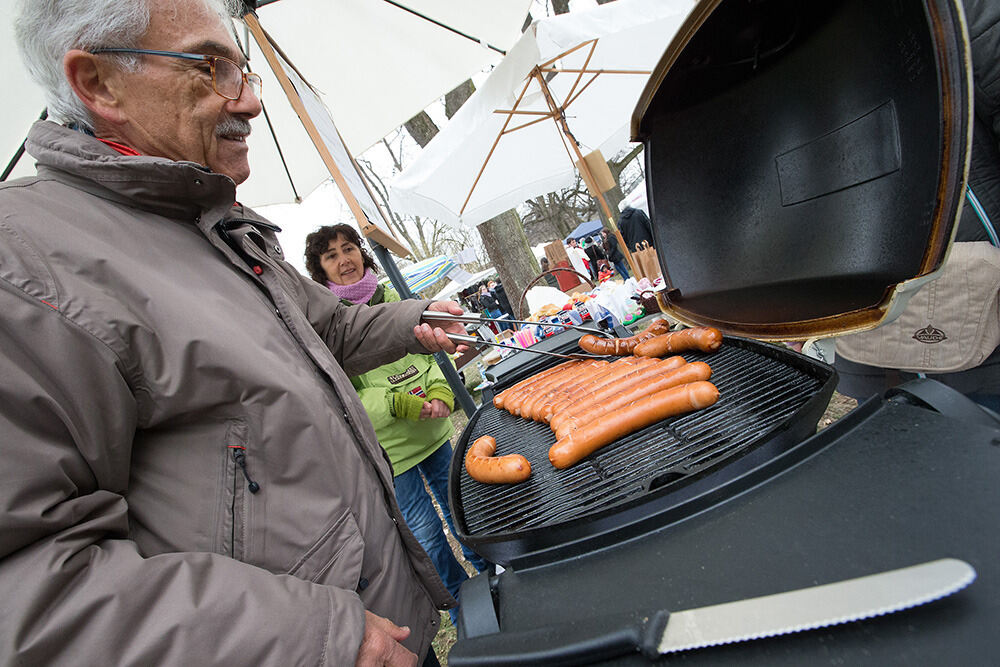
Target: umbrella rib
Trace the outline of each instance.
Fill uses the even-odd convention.
[[[572,86],[566,96],[566,99],[570,99],[574,98],[574,92],[582,79],[583,73],[588,67],[593,56],[597,44],[597,40],[590,41],[590,48],[582,68],[577,74]]]
[[[513,117],[513,113],[508,113],[503,125],[492,145],[471,187],[459,212],[460,216],[464,211],[490,159]],[[527,77],[524,85],[513,106],[513,110],[517,110],[517,108],[524,96],[531,82],[531,78]]]
[[[576,46],[537,66],[541,69],[547,68],[560,59],[578,50],[587,46],[592,43],[596,43],[596,37],[595,39],[582,42]]]
[[[564,110],[570,106],[599,76],[600,72],[594,74],[586,84],[579,89],[576,93],[567,99],[562,108]]]
[[[547,120],[555,116],[551,113],[546,113],[543,117],[524,123],[523,124],[503,131],[502,134],[509,134],[513,132]]]

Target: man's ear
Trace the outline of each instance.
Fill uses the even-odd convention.
[[[112,124],[121,124],[126,120],[119,95],[120,71],[109,62],[104,61],[98,56],[79,49],[74,49],[67,52],[63,59],[64,74],[76,95],[90,111],[96,121],[100,119]]]

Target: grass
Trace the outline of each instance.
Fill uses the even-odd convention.
[[[457,638],[456,628],[452,625],[448,613],[442,611],[440,629],[433,641],[432,645],[442,666],[447,667],[447,657]],[[857,406],[857,401],[835,392],[824,414],[819,421],[817,428],[822,430],[848,413]],[[451,417],[455,427],[455,431],[452,441],[454,445],[457,441],[469,420],[462,410],[457,410]],[[457,559],[464,566],[471,576],[475,576],[475,570],[463,557],[460,546],[455,537],[444,528]],[[480,399],[478,392],[474,392],[473,397],[478,403]]]

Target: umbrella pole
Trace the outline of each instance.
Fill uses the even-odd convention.
[[[6,181],[8,177],[18,163],[25,151],[26,140],[23,140],[14,155],[0,176],[0,182]],[[48,117],[47,108],[40,113],[39,120],[44,120]]]
[[[455,366],[445,352],[438,352],[433,355],[457,401],[467,416],[471,418],[477,408],[474,400],[466,388]],[[385,270],[392,284],[401,297],[405,299],[415,299],[398,267],[387,249],[373,239],[369,238],[374,253],[380,264]]]
[[[577,142],[567,124],[564,111],[555,102],[541,72],[540,68],[536,67],[533,73],[540,86],[546,101],[560,130],[566,137],[576,156],[576,164],[588,188],[598,201],[618,242],[620,247],[624,252],[630,268],[634,276],[639,276],[634,259],[630,251],[621,235],[609,206],[580,150]]]

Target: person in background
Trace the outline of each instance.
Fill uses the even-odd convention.
[[[614,265],[615,269],[622,279],[627,279],[630,275],[627,265],[625,261],[625,257],[620,248],[616,236],[607,229],[603,227],[600,233],[603,241],[603,246],[605,254],[610,262]]]
[[[600,271],[602,267],[602,263],[607,263],[607,258],[602,248],[598,243],[596,237],[592,236],[588,238],[586,246],[584,249],[589,261],[588,267],[592,277],[595,281],[598,280]]]
[[[650,221],[645,212],[640,209],[629,206],[623,202],[621,211],[618,221],[618,227],[626,246],[630,252],[635,250],[636,246],[644,247],[643,243],[647,241],[650,247],[655,247]]]
[[[540,260],[541,273],[545,274],[544,279],[546,285],[558,289],[560,288],[558,281],[554,274],[548,273],[551,269],[549,261],[547,257],[542,257]]]
[[[465,331],[459,322],[433,328],[421,319],[427,310],[460,315],[457,302],[411,301],[374,306],[348,306],[285,261],[273,224],[237,201],[237,186],[251,175],[246,138],[261,108],[259,77],[247,71],[225,3],[215,0],[86,0],[21,0],[13,22],[22,62],[46,94],[49,119],[32,124],[25,147],[36,159],[37,175],[0,184],[0,270],[0,592],[0,665],[393,665],[438,664],[432,648],[442,610],[456,604],[399,511],[392,487],[392,471],[347,374],[361,374],[407,355],[458,351],[445,333]]]
[[[572,268],[583,276],[590,275],[589,264],[589,259],[584,251],[580,246],[576,238],[571,238],[568,242],[568,246],[566,250]]]
[[[469,577],[454,555],[425,484],[430,488],[453,535],[455,531],[448,505],[448,474],[453,451],[449,439],[455,430],[449,416],[454,407],[454,396],[433,355],[408,354],[401,359],[350,378],[374,427],[379,442],[389,456],[393,469],[395,494],[407,524],[430,557],[449,592],[457,599],[461,583]],[[348,224],[321,227],[307,236],[305,254],[306,268],[314,281],[327,287],[347,305],[366,304],[370,306],[401,301],[397,291],[378,282],[376,262],[364,247],[357,231]],[[464,557],[481,573],[488,566],[479,555],[463,546]],[[449,611],[454,624],[457,620],[456,609]]]
[[[490,290],[488,284],[484,282],[480,286],[478,297],[479,302],[483,309],[483,312],[493,319],[497,319],[502,318],[503,314],[498,300]],[[500,331],[509,330],[513,329],[512,325],[501,321],[497,323]]]

